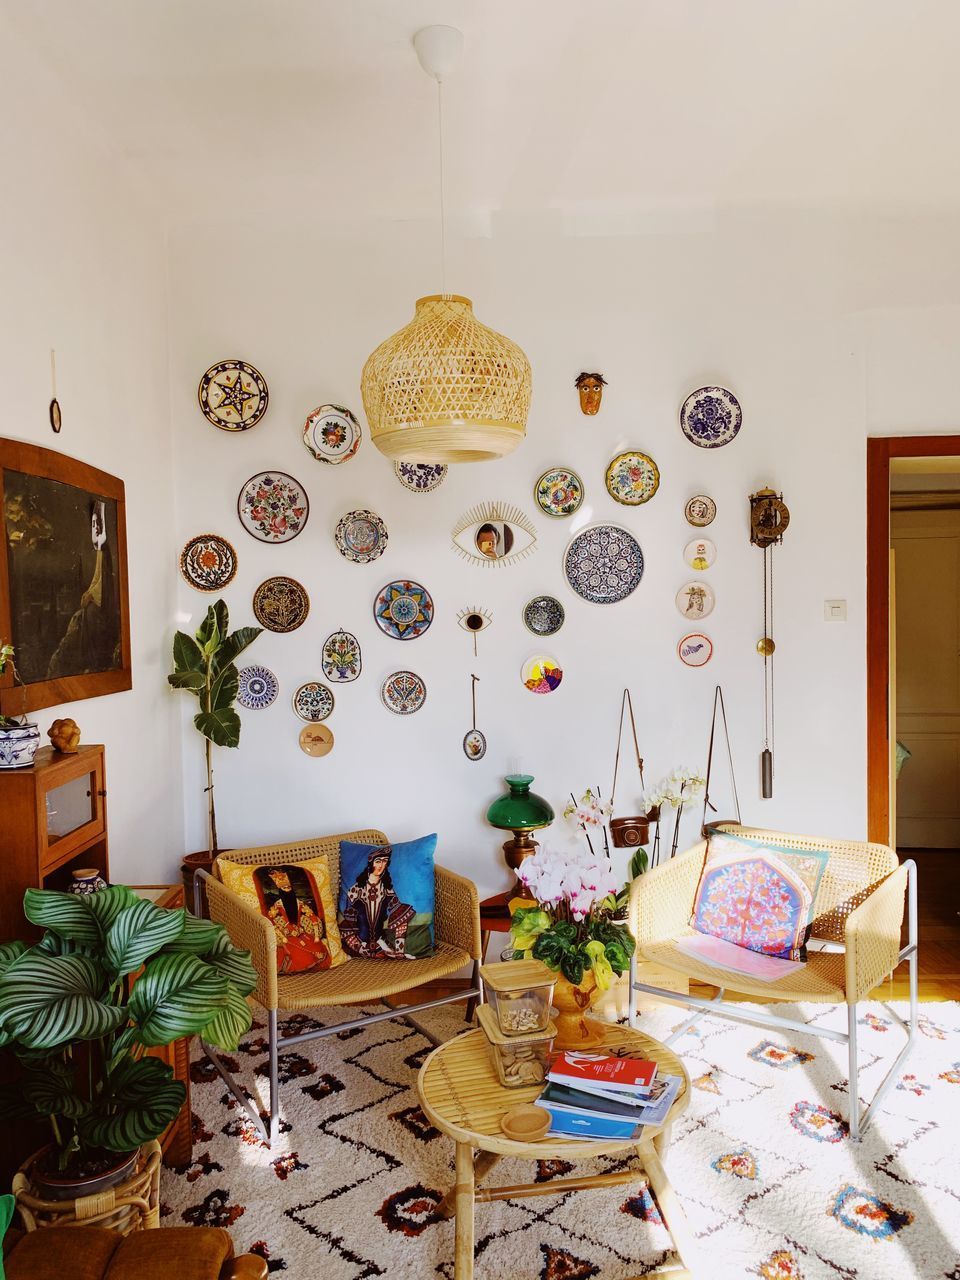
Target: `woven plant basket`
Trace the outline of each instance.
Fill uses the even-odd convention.
[[[531,396],[531,369],[525,354],[514,342],[479,322],[474,316],[471,301],[463,296],[442,294],[418,299],[413,320],[374,350],[362,370],[361,392],[373,442],[382,453],[395,460],[443,464],[494,459],[512,451],[524,437]]]
[[[136,1172],[125,1181],[103,1192],[70,1200],[46,1200],[35,1195],[29,1177],[32,1156],[14,1176],[12,1189],[25,1231],[30,1232],[41,1228],[63,1226],[93,1226],[110,1228],[123,1235],[145,1229],[159,1227],[159,1191],[161,1148],[157,1140],[143,1145]]]

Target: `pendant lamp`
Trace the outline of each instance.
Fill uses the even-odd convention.
[[[463,35],[453,27],[431,26],[416,33],[414,43],[422,68],[437,81],[440,160],[441,275],[444,292],[417,299],[413,320],[373,350],[362,371],[361,392],[373,442],[382,453],[394,460],[444,464],[490,460],[511,452],[524,437],[531,394],[531,369],[520,346],[475,318],[470,298],[445,292],[445,239],[442,116],[442,82],[458,63]]]

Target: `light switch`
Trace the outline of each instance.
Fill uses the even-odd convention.
[[[824,620],[830,622],[845,622],[847,619],[847,604],[846,600],[826,600],[824,603]]]

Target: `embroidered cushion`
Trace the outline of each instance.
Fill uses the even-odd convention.
[[[381,846],[341,841],[339,912],[341,938],[345,950],[353,956],[381,959],[410,959],[430,956],[434,947],[434,858],[438,835],[432,834],[412,841]]]
[[[329,866],[325,856],[298,862],[258,866],[239,864],[220,857],[217,861],[224,886],[272,921],[277,939],[277,968],[280,975],[331,968],[344,963],[349,957],[343,953],[330,884]]]
[[[708,849],[690,920],[692,928],[759,953],[798,961],[806,959],[805,946],[809,933],[817,891],[828,859],[828,852],[791,849],[710,829],[708,836]]]

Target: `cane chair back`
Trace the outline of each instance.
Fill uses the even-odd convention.
[[[283,863],[297,864],[323,856],[327,857],[331,895],[336,902],[340,880],[340,845],[342,840],[371,845],[384,845],[388,843],[386,834],[374,829],[366,829],[339,835],[301,840],[288,843],[225,851],[221,856],[224,860],[243,865],[253,865],[262,866]],[[218,857],[213,864],[213,874],[222,881]]]

